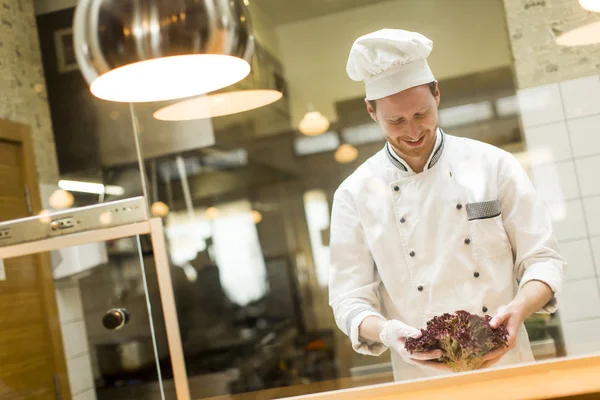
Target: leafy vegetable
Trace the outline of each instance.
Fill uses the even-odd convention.
[[[407,338],[405,347],[410,353],[440,349],[444,353],[437,361],[445,363],[455,372],[468,371],[480,368],[483,363],[482,357],[493,350],[507,345],[508,332],[504,324],[494,330],[489,323],[492,318],[488,315],[482,317],[462,310],[452,314],[446,313],[428,320],[426,329],[421,329],[422,335],[419,339]]]

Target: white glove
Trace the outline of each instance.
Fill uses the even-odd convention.
[[[405,362],[415,365],[426,365],[422,362],[439,358],[442,354],[441,350],[436,350],[425,352],[415,352],[412,354],[405,349],[405,341],[407,337],[416,339],[420,338],[422,334],[420,330],[405,324],[397,320],[389,320],[385,322],[382,332],[381,331],[380,338],[381,343],[397,352]]]

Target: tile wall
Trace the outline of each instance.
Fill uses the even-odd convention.
[[[569,262],[560,313],[568,355],[577,355],[600,351],[600,121],[600,75],[586,77],[519,90],[518,95],[525,137],[532,164],[531,171],[532,179],[550,210],[556,235],[560,243],[561,252]]]

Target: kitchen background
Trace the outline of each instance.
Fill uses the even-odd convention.
[[[364,86],[346,77],[345,64],[352,41],[362,34],[385,27],[420,31],[435,41],[430,63],[441,88],[440,124],[448,133],[486,141],[516,154],[550,208],[561,249],[569,263],[561,310],[553,316],[536,316],[526,322],[537,360],[600,351],[600,184],[595,178],[600,162],[600,45],[564,47],[555,42],[562,33],[598,20],[600,15],[585,11],[576,0],[403,0],[381,1],[339,0],[317,1],[247,0],[257,41],[252,75],[221,93],[252,87],[280,91],[284,97],[265,107],[239,114],[182,122],[163,122],[152,117],[155,111],[174,102],[134,105],[134,122],[139,127],[152,212],[164,220],[183,344],[193,398],[229,398],[245,392],[262,391],[251,398],[267,398],[392,381],[389,353],[377,358],[355,354],[334,322],[327,298],[328,232],[332,195],[341,181],[383,145],[383,138],[364,110]],[[90,205],[144,194],[135,152],[130,106],[102,101],[91,95],[75,61],[72,39],[74,0],[4,0],[0,9],[0,118],[30,126],[44,210]],[[57,301],[71,395],[76,399],[160,398],[150,326],[152,320],[167,397],[174,398],[166,338],[150,246],[143,237],[141,258],[134,238],[62,250],[52,254]],[[133,318],[119,331],[105,330],[101,319],[111,307],[125,307]],[[0,220],[15,218],[4,213],[0,201]]]

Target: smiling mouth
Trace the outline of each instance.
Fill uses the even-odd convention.
[[[425,136],[424,134],[422,137],[418,139],[413,141],[411,140],[404,140],[408,145],[413,146],[417,146],[421,144],[424,140]]]

